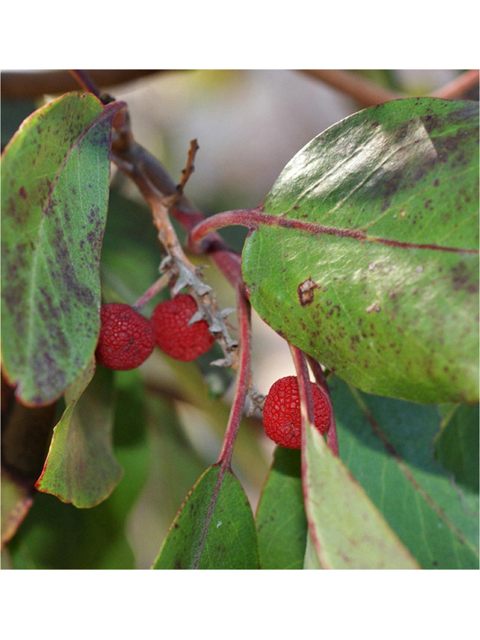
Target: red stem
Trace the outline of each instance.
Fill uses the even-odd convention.
[[[453,99],[461,96],[472,88],[479,84],[479,70],[469,70],[459,76],[449,83],[438,89],[431,94],[430,95],[434,97],[439,97],[445,99]]]
[[[478,254],[478,250],[442,246],[434,244],[421,244],[397,241],[392,239],[370,236],[358,230],[337,228],[285,217],[281,215],[265,214],[260,207],[248,210],[234,210],[220,213],[210,217],[199,224],[191,231],[188,240],[189,249],[193,252],[202,251],[200,244],[204,238],[214,231],[227,226],[236,225],[245,226],[252,230],[257,229],[261,226],[274,226],[302,231],[315,235],[331,235],[344,238],[352,238],[360,241],[373,242],[405,249],[417,249],[434,250],[457,253]]]
[[[330,405],[331,413],[330,425],[327,431],[327,442],[334,455],[338,457],[339,455],[338,439],[337,434],[335,418],[328,385],[323,371],[319,363],[310,356],[307,355],[307,359],[317,384],[325,393]]]
[[[244,294],[243,289],[238,285],[237,290],[237,304],[239,328],[239,368],[236,381],[235,395],[231,409],[227,428],[221,452],[217,464],[221,467],[204,524],[202,534],[193,568],[197,569],[199,564],[203,547],[216,502],[225,474],[231,467],[231,462],[234,446],[242,418],[247,394],[250,384],[251,331],[250,314],[250,305]]]
[[[225,469],[230,467],[233,449],[243,414],[246,398],[250,384],[251,373],[250,369],[251,351],[251,340],[250,303],[246,298],[242,288],[237,287],[237,308],[239,327],[239,365],[236,383],[235,395],[230,413],[227,429],[218,463],[219,461]]]
[[[291,347],[292,356],[296,370],[299,390],[302,418],[302,448],[305,441],[305,418],[307,418],[311,425],[314,425],[314,417],[313,396],[311,388],[307,365],[304,353],[296,347],[292,346]]]
[[[301,462],[302,486],[306,512],[310,535],[318,556],[321,545],[316,533],[315,527],[310,515],[308,505],[307,465],[306,458],[306,430],[307,424],[305,419],[307,416],[310,424],[314,425],[314,415],[313,398],[306,360],[303,352],[294,346],[290,346],[291,351],[297,375],[299,390],[302,417],[301,424],[302,433],[301,442]]]
[[[93,94],[98,98],[100,97],[101,93],[97,86],[89,76],[88,74],[81,70],[70,70],[71,75],[75,78],[80,85],[88,92]]]
[[[168,283],[168,276],[164,275],[157,279],[138,299],[132,306],[137,312],[144,308],[147,303],[165,287]]]

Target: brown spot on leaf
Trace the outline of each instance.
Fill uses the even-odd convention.
[[[305,306],[310,305],[314,299],[314,290],[319,287],[310,277],[302,283],[297,287],[297,292],[299,299],[300,305]]]

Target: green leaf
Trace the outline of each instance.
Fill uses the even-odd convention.
[[[118,298],[110,297],[112,301],[121,301],[133,305],[143,292],[148,289],[159,276],[158,269],[161,257],[158,242],[157,232],[151,222],[151,212],[149,208],[126,198],[117,189],[111,188],[109,198],[107,220],[102,244],[101,265],[101,275],[103,294],[108,287]],[[149,317],[155,305],[168,295],[166,291],[164,295],[158,295],[146,304],[144,311]]]
[[[13,536],[28,512],[33,502],[33,488],[30,483],[21,482],[6,470],[2,465],[1,474],[1,544],[2,548]]]
[[[240,484],[231,471],[226,470],[222,478],[221,466],[213,465],[200,478],[187,497],[172,525],[153,567],[159,569],[259,569],[257,541],[253,516],[248,500]]]
[[[93,377],[94,365],[93,360],[90,365],[66,394],[67,407],[60,421],[55,428],[47,459],[42,474],[36,484],[36,488],[40,491],[53,494],[64,502],[69,502],[80,508],[89,508],[98,504],[108,497],[118,483],[123,472],[113,453],[112,435],[114,412],[114,400],[113,371],[99,366]]]
[[[454,480],[458,485],[464,485],[475,493],[479,494],[479,405],[472,406],[458,405],[449,414],[446,421],[442,426],[442,430],[435,439],[435,457],[445,469],[453,474]]]
[[[305,556],[304,560],[303,569],[306,570],[318,570],[322,569],[318,557],[315,547],[310,534],[308,534],[307,537]]]
[[[242,268],[253,306],[263,319],[286,339],[327,366],[341,378],[367,392],[424,403],[451,402],[478,403],[478,103],[425,98],[394,101],[358,112],[323,132],[299,152],[285,168],[262,205],[265,213],[277,215],[279,223],[253,231],[244,246]]]
[[[433,457],[433,444],[443,418],[437,408],[363,394],[335,378],[330,385],[337,426],[340,455],[344,463],[403,543],[424,569],[478,569],[479,509],[478,493],[469,489],[473,481],[470,475],[467,484],[457,484],[449,473]],[[452,458],[456,457],[455,451],[462,450],[463,443],[451,441]],[[473,454],[478,458],[478,448]]]
[[[114,511],[119,520],[124,521],[136,502],[147,480],[151,459],[151,444],[147,436],[147,415],[144,382],[138,369],[127,371],[116,371],[114,375],[115,391],[115,406],[113,439],[114,455],[124,472],[117,486],[108,500],[110,509]]]
[[[111,130],[113,118],[124,103],[113,103],[104,108],[95,96],[72,93],[51,102],[28,117],[5,150],[2,165],[2,325],[3,347],[2,360],[6,375],[16,390],[17,397],[25,404],[34,406],[51,403],[61,395],[87,365],[93,354],[98,337],[100,301],[99,261],[108,200]]]
[[[110,497],[96,507],[89,509],[77,509],[72,505],[61,502],[53,496],[41,493],[36,495],[34,503],[18,532],[8,546],[12,568],[49,569],[135,569],[135,558],[126,536],[126,526],[133,507],[136,503],[144,485],[149,468],[150,452],[146,426],[143,385],[138,370],[114,373],[118,400],[115,415],[114,452],[126,472]]]
[[[307,423],[305,432],[306,438],[302,453],[305,459],[304,482],[306,502],[310,531],[322,568],[327,569],[419,569],[417,563],[400,541],[359,484],[355,481],[342,461],[334,456],[323,438],[314,427]]]
[[[256,518],[260,563],[261,569],[303,569],[307,540],[307,524],[303,499],[300,451],[276,447],[274,461],[261,495]]]

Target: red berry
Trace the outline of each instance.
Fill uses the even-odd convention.
[[[192,361],[209,350],[215,341],[214,336],[210,333],[206,320],[200,320],[189,326],[189,322],[198,309],[197,304],[193,297],[187,294],[181,294],[170,300],[159,303],[154,309],[151,319],[155,336],[155,342],[160,349],[173,358],[183,361]]]
[[[297,378],[293,376],[287,376],[276,381],[271,387],[263,407],[263,422],[266,434],[271,439],[277,444],[286,448],[301,449],[301,422],[300,399]],[[331,407],[328,399],[316,384],[310,382],[313,396],[314,414],[314,425],[321,434],[325,433],[329,427],[331,415]]]
[[[153,330],[150,321],[134,310],[131,306],[121,303],[110,303],[101,306],[101,324],[99,340],[97,345],[96,354],[97,362],[107,368],[118,370],[128,370],[136,368],[144,362],[152,352],[155,344]]]

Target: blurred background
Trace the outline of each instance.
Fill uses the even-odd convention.
[[[260,204],[287,162],[309,141],[330,126],[366,105],[309,73],[291,70],[105,71],[91,72],[103,90],[128,103],[135,139],[158,158],[176,182],[185,166],[190,140],[196,137],[200,148],[195,161],[195,171],[186,188],[186,195],[207,216],[229,209],[246,208]],[[70,505],[53,505],[58,499],[40,494],[11,546],[15,564],[40,568],[87,568],[113,568],[149,568],[185,495],[204,470],[217,459],[228,418],[232,373],[210,367],[209,362],[220,355],[214,350],[198,363],[177,363],[156,351],[140,369],[145,385],[142,410],[137,415],[145,415],[145,455],[129,467],[129,473],[137,474],[141,485],[125,523],[125,535],[132,552],[128,560],[107,562],[100,552],[94,561],[71,557],[36,550],[35,543],[48,529],[60,545],[74,528],[87,532],[89,526]],[[109,212],[102,256],[102,285],[105,300],[133,303],[157,277],[161,255],[149,212],[135,186],[113,168]],[[2,149],[25,117],[47,101],[78,86],[65,72],[60,73],[2,72]],[[232,466],[247,493],[254,511],[272,458],[273,444],[265,439],[259,419],[254,415],[243,422]],[[253,313],[253,376],[256,387],[264,395],[277,378],[295,373],[286,343]],[[461,70],[368,70],[354,74],[391,92],[425,96],[458,77]],[[207,264],[205,279],[214,289],[221,307],[235,306],[231,287],[206,259],[191,258],[198,264]],[[222,232],[224,239],[240,252],[247,232],[237,227]],[[464,98],[478,99],[478,87]],[[148,316],[161,295],[144,310]],[[237,326],[233,314],[230,318],[233,335]],[[48,523],[42,513],[52,514]],[[177,227],[180,238],[186,235]]]

